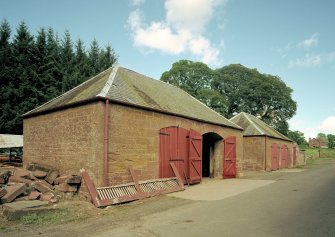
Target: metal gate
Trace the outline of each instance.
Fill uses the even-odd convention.
[[[227,137],[224,141],[224,149],[223,168],[223,178],[235,178],[236,176],[236,137],[234,136],[230,136],[232,137]]]
[[[169,127],[163,128],[160,131],[160,167],[159,178],[169,178],[175,176],[171,168],[170,163],[174,163],[184,183],[194,183],[201,182],[202,164],[202,136],[197,132],[193,130],[187,130],[180,127],[173,126]]]
[[[196,183],[201,182],[202,174],[202,135],[195,131],[191,129],[189,133],[189,183]]]
[[[288,168],[288,147],[284,144],[283,146],[282,144],[281,151],[281,167],[284,168]]]
[[[279,148],[277,144],[275,143],[274,142],[271,146],[271,170],[278,170],[279,166]]]

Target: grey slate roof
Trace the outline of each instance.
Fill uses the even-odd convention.
[[[230,119],[230,120],[244,129],[243,135],[246,136],[267,136],[282,139],[282,140],[293,141],[274,129],[270,126],[258,118],[250,114],[243,112],[241,112]]]
[[[120,102],[139,107],[151,109],[163,112],[182,116],[242,130],[241,128],[221,115],[205,105],[181,89],[177,87],[161,81],[153,79],[128,69],[119,66],[115,66],[108,69],[62,95],[23,115],[25,117],[66,106],[70,106],[75,103],[96,98],[107,98],[113,102]]]

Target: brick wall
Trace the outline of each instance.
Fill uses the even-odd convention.
[[[82,168],[86,168],[95,184],[99,186],[103,186],[103,175],[104,103],[98,102],[90,104],[24,119],[24,165],[30,162],[36,162],[55,166],[60,169],[61,173],[77,172]],[[115,104],[110,104],[109,128],[108,173],[110,185],[132,182],[128,167],[132,166],[137,172],[140,179],[151,179],[159,177],[159,129],[170,126],[178,126],[188,129],[193,129],[202,134],[209,132],[217,133],[222,137],[237,136],[237,170],[239,175],[242,169],[243,141],[241,131],[182,118]],[[214,162],[214,176],[222,178],[223,170],[223,154],[224,146],[222,141],[215,143]]]
[[[260,170],[264,170],[265,144],[265,137],[244,137],[244,142],[243,140],[244,145],[243,164],[243,169],[248,170],[256,170],[256,171]]]
[[[100,102],[54,112],[44,115],[24,119],[24,146],[23,161],[25,166],[30,162],[35,162],[43,164],[48,164],[59,168],[61,173],[78,173],[81,168],[86,168],[95,183],[100,185],[102,180],[103,162],[103,117],[104,107],[102,102]]]
[[[224,138],[232,135],[237,137],[237,166],[238,174],[240,174],[242,168],[241,164],[243,153],[243,147],[242,132],[234,129],[224,128],[220,126],[213,125],[182,118],[176,116],[166,115],[154,112],[113,104],[110,107],[110,119],[109,117],[110,128],[109,139],[110,137],[109,158],[109,171],[110,183],[117,184],[131,181],[131,177],[128,169],[129,165],[136,169],[140,179],[153,179],[159,177],[159,129],[170,126],[179,126],[186,129],[193,129],[202,134],[209,132],[215,132]],[[215,147],[214,160],[214,176],[222,178],[223,169],[222,162],[224,146],[222,142],[218,142]]]

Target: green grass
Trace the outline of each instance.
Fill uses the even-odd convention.
[[[305,149],[307,159],[306,162],[306,167],[310,166],[311,167],[319,164],[323,164],[334,163],[335,161],[335,149],[331,149],[323,148],[320,149],[316,148],[309,148]],[[319,155],[319,150],[320,152],[320,158]]]
[[[306,150],[305,148],[306,156],[309,158],[316,159],[314,158],[319,158],[319,149],[320,151],[320,158],[330,158],[335,159],[335,149],[331,149],[323,148],[320,149],[316,148],[307,148]]]
[[[72,215],[69,215],[68,211],[64,209],[60,209],[59,211],[52,212],[44,214],[39,214],[39,215],[35,213],[24,216],[19,220],[19,222],[25,225],[40,225],[59,224],[64,223],[70,221],[74,219]]]

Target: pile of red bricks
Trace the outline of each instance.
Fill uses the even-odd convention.
[[[28,200],[37,200],[48,201],[50,204],[58,202],[60,195],[56,195],[61,193],[72,194],[77,193],[80,187],[82,178],[78,175],[69,174],[65,175],[60,175],[59,171],[55,168],[50,166],[32,163],[27,166],[27,169],[20,168],[16,168],[12,171],[0,171],[0,203],[7,203],[15,201]]]

